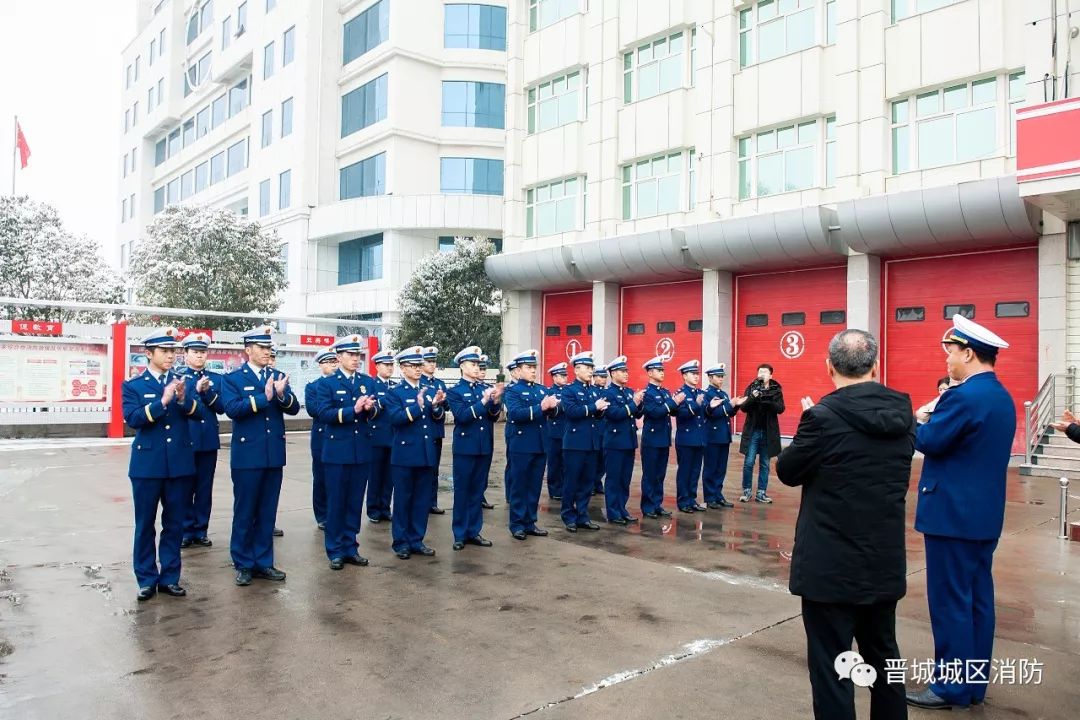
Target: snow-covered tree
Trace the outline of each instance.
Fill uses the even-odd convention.
[[[147,237],[136,245],[129,270],[140,304],[216,311],[273,313],[280,305],[282,291],[288,286],[277,233],[264,231],[259,224],[224,209],[195,206],[171,206],[159,215],[147,230]],[[251,320],[203,317],[173,318],[169,322],[182,326],[192,326],[226,330],[243,330],[254,324]]]
[[[46,300],[117,303],[122,300],[123,284],[121,276],[106,263],[98,243],[85,236],[77,236],[65,229],[55,208],[24,196],[2,196],[0,200],[0,296]],[[0,317],[25,319],[98,322],[107,320],[106,313],[60,311],[56,308],[35,308],[27,306],[10,305],[0,307]]]
[[[440,349],[439,363],[447,366],[459,350],[471,344],[479,345],[490,356],[492,367],[498,367],[498,354],[501,343],[501,327],[500,316],[501,292],[485,274],[485,259],[495,251],[494,245],[486,238],[467,238],[457,237],[452,253],[438,253],[422,258],[416,265],[409,281],[399,294],[398,303],[401,315],[400,325],[392,333],[393,348],[399,349],[414,345],[437,345]]]

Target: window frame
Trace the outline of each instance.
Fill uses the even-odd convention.
[[[272,144],[273,140],[273,107],[261,114],[260,129],[260,148],[265,148]]]
[[[504,160],[496,158],[486,158],[455,156],[440,157],[440,194],[482,195],[503,197],[504,193]],[[459,161],[465,163],[462,172],[464,179],[464,184],[462,189],[452,187],[448,189],[447,180],[447,169],[448,163],[455,163]],[[483,166],[483,176],[488,179],[496,163],[498,167],[498,191],[484,190],[477,190],[477,184],[478,170]],[[457,174],[456,168],[453,173]]]
[[[526,200],[526,238],[542,237],[584,230],[587,195],[587,175],[578,175],[557,179],[525,188]],[[575,200],[572,214],[573,226],[559,229],[558,220],[558,202],[571,197]],[[539,221],[539,209],[549,204],[555,204],[555,228],[549,232],[540,232]],[[566,183],[574,182],[573,195],[566,195]],[[551,193],[558,186],[560,194],[554,197]],[[541,194],[546,194],[545,199],[540,199]]]
[[[342,65],[346,66],[389,40],[389,11],[388,0],[380,0],[342,24]],[[372,18],[375,18],[375,34],[371,29]],[[355,54],[349,55],[352,50],[360,50]],[[367,44],[372,38],[376,40],[373,44]],[[377,37],[372,36],[377,33]]]
[[[441,127],[463,127],[505,130],[506,121],[505,112],[506,84],[471,80],[443,80],[441,86],[442,90],[441,101]],[[464,86],[464,110],[453,109],[448,110],[448,100],[456,100],[457,93],[452,91],[459,85]],[[501,100],[496,103],[494,96],[486,99],[490,106],[480,112],[481,92],[501,94]],[[499,124],[486,124],[494,121],[496,116],[490,111],[493,106],[498,109],[497,119]],[[447,121],[463,119],[462,123]]]
[[[918,8],[920,0],[892,0],[890,4],[890,16],[891,24],[895,24],[903,20],[910,18],[955,4],[962,0],[946,0],[941,4],[923,9]],[[908,12],[905,8],[910,4],[914,4],[916,8]],[[902,3],[904,8],[898,16],[898,7]]]
[[[623,222],[691,211],[694,205],[694,199],[692,195],[694,170],[692,161],[696,153],[696,148],[687,148],[636,160],[620,167],[620,179],[622,211],[621,218]],[[677,177],[678,193],[674,209],[662,210],[660,203],[660,180]],[[641,214],[639,203],[641,187],[647,184],[655,185],[656,213]],[[674,172],[667,171],[662,175],[653,174],[653,168],[659,161],[666,161],[669,166],[673,158],[679,158],[679,168]],[[645,165],[649,166],[649,174],[641,178],[640,173]]]
[[[338,199],[340,201],[368,197],[374,197],[386,194],[386,151],[362,159],[339,168],[339,176]],[[359,174],[358,179],[362,190],[367,190],[364,179],[366,170],[364,163],[373,162],[372,170],[374,186],[371,192],[362,192],[358,194],[346,194],[345,189],[346,180],[348,179],[347,172],[357,167]]]
[[[507,48],[507,8],[503,6],[480,3],[467,3],[449,2],[444,5],[443,24],[443,49],[468,49],[489,50],[499,52],[505,52]],[[450,33],[450,20],[449,15],[452,9],[465,8],[467,13],[465,33]],[[488,14],[488,29],[495,27],[495,23],[491,16],[501,11],[501,20],[502,36],[483,33],[485,10]],[[473,25],[471,14],[473,9],[477,9],[476,33],[472,33]],[[464,38],[464,44],[449,44],[450,37],[457,38]],[[492,46],[484,46],[485,37]],[[498,46],[501,39],[501,47]]]
[[[835,149],[835,114],[757,130],[752,133],[736,138],[735,165],[735,184],[738,201],[742,202],[791,193],[835,186]],[[803,187],[788,188],[788,154],[810,149],[813,160],[810,183]],[[772,192],[761,193],[761,159],[767,160],[779,157],[781,189]],[[814,137],[810,142],[802,141],[802,129],[812,125]],[[793,132],[794,142],[784,146],[780,145],[782,134],[787,131]],[[772,137],[766,150],[760,150],[762,138]],[[830,167],[833,176],[829,185]]]
[[[836,32],[836,9],[835,0],[759,0],[737,11],[737,44],[736,51],[740,69],[749,67],[810,49],[834,44]],[[788,22],[794,17],[806,13],[812,13],[810,24],[813,29],[813,36],[805,47],[793,42]],[[783,39],[783,48],[779,53],[762,59],[760,55],[762,28],[770,28],[775,25],[781,32],[777,37]],[[762,8],[773,8],[768,16],[762,18]]]
[[[388,115],[389,96],[388,73],[384,73],[341,95],[341,140],[387,119]],[[355,127],[347,122],[357,110],[359,111],[359,120]],[[374,112],[374,117],[367,117],[369,112]]]
[[[529,0],[529,33],[536,32],[582,12],[581,0]],[[546,23],[541,24],[544,7],[555,7],[555,17],[548,18]]]
[[[290,64],[295,60],[296,48],[296,27],[293,25],[284,31],[282,37],[282,63],[281,67],[284,68]]]
[[[278,182],[278,210],[285,210],[291,207],[291,169],[287,169],[279,173]]]
[[[338,247],[338,275],[337,282],[338,286],[381,280],[385,271],[385,259],[383,255],[385,248],[385,240],[384,233],[380,232],[356,238],[341,242]],[[351,273],[343,279],[342,275],[346,273],[342,263],[341,251],[344,246],[349,246],[350,251],[356,250],[357,258],[356,279],[351,279]],[[364,262],[366,252],[378,248],[378,261],[370,260],[372,266],[366,266]]]
[[[682,27],[661,36],[636,42],[634,46],[622,52],[623,104],[631,104],[695,85],[693,63],[696,56],[696,27]],[[669,87],[663,85],[663,75],[664,62],[679,57],[679,78],[677,83]],[[656,72],[656,91],[645,96],[641,91],[641,81],[646,72],[651,72],[655,66]],[[670,51],[671,43],[676,40],[681,40],[681,47],[676,56]],[[656,52],[661,46],[665,52],[664,57],[657,57]],[[641,56],[648,49],[648,59],[643,61]]]
[[[293,116],[294,98],[290,97],[281,102],[281,124],[280,137],[284,138],[292,134],[293,128]]]
[[[588,75],[587,68],[580,68],[530,86],[526,91],[527,133],[530,135],[554,129],[587,119],[587,91]],[[543,116],[545,103],[555,103],[557,119],[555,124],[542,128],[540,121]],[[572,93],[576,95],[573,105],[574,110],[573,118],[563,120],[564,99],[568,100]],[[577,83],[574,88],[569,88],[572,80]],[[544,92],[550,93],[543,97]]]

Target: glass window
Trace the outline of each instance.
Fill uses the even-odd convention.
[[[739,19],[740,65],[743,67],[807,49],[817,42],[816,10],[819,0],[762,0],[754,6],[740,11]],[[835,43],[836,14],[834,0],[826,0],[826,12],[823,39],[826,44]]]
[[[272,76],[274,71],[275,42],[272,41],[264,47],[263,60],[263,78],[264,80]]]
[[[543,131],[582,119],[582,104],[581,99],[582,71],[575,72],[556,78],[528,89],[527,94],[528,116],[528,133]]]
[[[126,222],[128,213],[127,206],[127,198],[123,198],[121,208],[121,223]]]
[[[277,0],[265,0],[265,12],[268,13],[272,11],[277,5]]]
[[[282,68],[288,65],[294,60],[295,54],[295,25],[286,30],[283,35],[283,51]]]
[[[689,203],[682,198],[687,194],[689,163],[685,161],[695,152],[691,149],[640,160],[622,168],[622,185],[623,219],[636,219],[685,210]]]
[[[195,121],[193,117],[184,122],[182,126],[182,130],[183,146],[186,148],[193,144],[195,139]]]
[[[158,55],[160,58],[164,54],[166,45],[165,42],[165,29],[163,28],[159,31],[158,44]]]
[[[444,43],[445,48],[467,48],[506,51],[506,7],[477,4],[448,4],[445,6]]]
[[[530,12],[530,32],[549,26],[580,11],[580,0],[529,0]]]
[[[247,151],[247,138],[230,146],[227,151],[227,175],[230,177],[239,172],[246,169],[248,160]]]
[[[250,102],[250,88],[248,79],[244,79],[238,83],[229,90],[229,117],[232,117],[245,109]]]
[[[210,184],[212,185],[225,180],[225,152],[220,152],[211,157],[210,164]]]
[[[182,174],[180,188],[180,198],[182,201],[190,198],[194,193],[194,172],[190,170]]]
[[[526,229],[528,237],[547,235],[580,229],[583,225],[584,194],[585,178],[570,178],[526,190]]]
[[[545,326],[545,336],[550,337],[556,337],[560,336],[561,332],[559,326]]]
[[[641,335],[645,334],[645,323],[632,323],[627,325],[627,334],[632,335]]]
[[[689,332],[702,332],[703,328],[703,320],[701,319],[689,320],[687,328]]]
[[[566,332],[567,336],[582,336],[582,325],[568,325],[566,328]]]
[[[803,312],[790,312],[781,314],[781,326],[800,326],[806,324],[806,314]]]
[[[293,126],[293,98],[288,98],[281,104],[281,137],[285,137],[291,134]]]
[[[460,194],[503,195],[503,161],[495,159],[465,158],[441,158],[441,193]]]
[[[345,167],[340,170],[340,200],[385,194],[385,152]]]
[[[389,35],[389,13],[388,0],[381,0],[354,18],[345,23],[343,30],[343,64],[347,64],[363,55],[388,39]]]
[[[164,100],[164,78],[160,78],[157,83],[157,104],[160,105]]]
[[[222,40],[221,45],[222,50],[228,48],[231,43],[233,34],[232,27],[232,16],[227,16],[222,22],[221,36]]]
[[[1002,302],[995,305],[995,316],[999,318],[1009,318],[1028,317],[1030,314],[1030,303],[1026,302]]]
[[[211,127],[215,128],[221,125],[226,120],[227,108],[227,95],[221,95],[212,102],[211,107]]]
[[[287,170],[279,174],[279,187],[278,210],[287,209],[291,204],[291,170]]]
[[[246,31],[247,21],[247,2],[245,1],[238,6],[237,13],[237,36],[241,35]]]
[[[200,33],[209,28],[213,20],[213,0],[206,0],[200,10],[199,15]]]
[[[817,186],[829,186],[835,183],[835,117],[829,117],[814,121],[801,123],[758,133],[752,137],[739,138],[738,145],[739,198],[743,200],[806,189]]]
[[[210,127],[210,107],[208,106],[200,110],[196,115],[195,121],[196,131],[196,138],[200,138],[208,134]]]
[[[388,75],[384,74],[346,94],[342,98],[342,122],[341,137],[345,137],[382,120],[386,119],[388,108]]]
[[[893,23],[910,16],[947,6],[959,1],[960,0],[892,0],[892,19]]]
[[[181,132],[180,128],[177,128],[171,132],[168,137],[168,155],[170,158],[179,153],[182,147],[181,140]]]
[[[148,90],[147,99],[147,114],[152,113],[155,107],[154,100],[155,87],[152,84]]]
[[[269,215],[271,208],[270,204],[271,192],[271,181],[268,179],[259,182],[259,217],[264,217]]]
[[[453,252],[455,245],[455,236],[438,236],[438,252],[442,254]]]
[[[1006,120],[1010,136],[1010,155],[1016,155],[1016,110],[1025,102],[1026,96],[1025,75],[1023,71],[1008,75],[1008,114]]]
[[[656,328],[657,333],[670,333],[675,332],[676,328],[676,323],[673,321],[662,321],[657,323]]]
[[[199,20],[198,13],[192,13],[188,21],[186,39],[187,45],[190,45],[197,37],[199,33]]]
[[[163,163],[167,158],[167,140],[163,138],[155,143],[155,167]]]
[[[443,81],[442,125],[450,127],[482,127],[504,129],[505,85],[497,83],[462,81]]]
[[[846,311],[840,310],[834,310],[832,311],[821,311],[819,318],[820,325],[846,324]]]
[[[211,53],[207,53],[199,59],[197,66],[197,80],[196,85],[200,85],[210,78],[210,74],[212,54]]]
[[[920,322],[925,320],[925,307],[901,307],[896,309],[895,314],[895,318],[897,322]]]
[[[971,304],[960,304],[948,305],[943,306],[943,318],[950,321],[954,315],[959,314],[968,319],[975,320],[975,306]]]
[[[271,144],[273,135],[273,113],[271,109],[262,114],[261,131],[261,142],[260,147],[265,148]]]
[[[195,169],[195,193],[197,194],[205,190],[209,187],[209,161],[199,164]]]
[[[149,65],[152,66],[154,62],[156,53],[157,38],[151,38],[149,48]]]
[[[165,204],[165,187],[163,186],[154,190],[154,215],[164,210]]]
[[[685,50],[685,34],[681,31],[672,35],[647,43],[624,55],[624,101],[643,100],[674,89],[688,85],[689,74]]]
[[[343,242],[338,246],[338,285],[342,285],[379,279],[382,277],[383,254],[383,233],[373,235]]]
[[[751,314],[746,316],[745,323],[747,327],[764,327],[768,325],[768,314]]]
[[[166,205],[172,205],[179,202],[180,194],[180,178],[177,177],[169,182],[166,187]]]

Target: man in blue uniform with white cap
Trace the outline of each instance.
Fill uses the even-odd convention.
[[[437,440],[436,445],[436,456],[437,460],[431,479],[432,488],[430,513],[440,515],[445,514],[445,510],[438,506],[438,484],[443,442],[445,435],[445,411],[450,408],[444,401],[442,405],[443,413],[439,420],[433,421]],[[423,357],[422,374],[420,380],[422,386],[431,387],[442,391],[445,397],[447,389],[446,383],[435,375],[438,369],[437,359],[440,348],[433,346],[423,348]]]
[[[650,381],[645,389],[641,443],[642,478],[641,485],[641,508],[644,516],[653,519],[672,514],[663,507],[665,479],[670,451],[672,430],[670,418],[677,414],[678,406],[686,397],[681,393],[671,394],[662,384],[665,378],[664,357],[658,355],[642,365]]]
[[[563,472],[562,437],[566,429],[566,417],[557,404],[554,410],[548,414],[547,421],[544,426],[544,452],[547,456],[547,479],[548,497],[554,500],[562,500],[563,490]],[[546,393],[560,399],[567,382],[565,362],[555,364],[548,368],[548,374],[551,378],[551,384]]]
[[[508,461],[510,465],[508,490],[509,512],[509,531],[516,540],[526,540],[527,536],[545,536],[549,533],[536,525],[539,497],[542,487],[545,458],[542,434],[546,415],[558,408],[559,398],[547,395],[545,386],[537,383],[537,350],[529,350],[515,356],[511,362],[517,381],[506,388],[504,400],[508,422]]]
[[[602,425],[602,435],[607,483],[605,490],[606,518],[608,522],[624,526],[639,521],[627,511],[637,440],[636,419],[642,416],[644,391],[635,392],[627,386],[629,375],[626,356],[618,356],[606,366],[612,382],[602,395],[609,403]]]
[[[599,526],[590,519],[588,507],[596,475],[596,466],[599,461],[602,439],[599,425],[609,404],[591,382],[594,364],[592,351],[583,351],[569,359],[576,378],[564,388],[561,398],[561,407],[567,418],[563,439],[564,467],[564,493],[562,502],[561,515],[565,528],[572,533],[581,528],[598,531]]]
[[[424,543],[432,500],[432,473],[437,471],[438,459],[435,426],[444,420],[445,392],[434,386],[421,384],[424,347],[414,346],[403,350],[395,356],[404,379],[391,389],[382,401],[382,409],[388,413],[393,430],[393,446],[391,452],[391,470],[394,486],[392,522],[392,548],[399,559],[408,559],[414,554],[430,557],[436,552]]]
[[[267,324],[249,330],[242,335],[247,362],[223,378],[221,393],[226,415],[233,421],[230,458],[234,499],[232,531],[230,551],[236,572],[235,582],[239,586],[249,586],[253,578],[282,582],[287,575],[274,566],[273,534],[286,456],[284,415],[297,415],[301,406],[288,384],[289,377],[269,367],[273,329]]]
[[[591,493],[593,495],[604,494],[605,490],[604,480],[606,473],[606,463],[605,456],[607,451],[602,441],[599,453],[596,470],[596,475]],[[609,385],[609,379],[608,366],[603,364],[597,364],[594,368],[592,379],[592,383],[601,397],[605,397],[605,392]]]
[[[359,371],[363,339],[360,335],[350,335],[337,340],[331,348],[337,355],[338,369],[333,373],[316,381],[314,393],[315,415],[325,426],[322,458],[324,467],[327,503],[324,545],[331,570],[340,571],[347,564],[364,567],[369,561],[358,553],[358,543],[365,492],[371,456],[368,421],[379,414],[372,378]]]
[[[723,486],[728,466],[732,436],[731,419],[737,412],[737,406],[722,388],[727,369],[723,362],[705,369],[710,384],[705,393],[706,397],[705,409],[707,442],[703,464],[703,489],[706,505],[710,510],[734,506],[723,496]]]
[[[685,397],[678,404],[675,441],[677,458],[677,473],[676,480],[677,506],[680,512],[689,513],[705,511],[706,507],[697,502],[698,487],[707,439],[705,426],[706,394],[698,387],[700,380],[700,367],[696,359],[687,362],[679,367],[684,383],[679,392]]]
[[[478,363],[481,381],[484,389],[494,387],[492,383],[487,382],[486,375],[490,359],[487,354],[481,354]],[[489,483],[490,464],[484,478],[484,492],[481,497],[481,508],[485,510],[494,509],[494,505],[487,500],[486,493]]]
[[[469,346],[457,353],[453,360],[461,368],[462,379],[447,391],[447,400],[454,416],[453,437],[453,470],[454,502],[452,514],[453,548],[456,552],[465,548],[465,543],[489,548],[492,543],[481,535],[483,523],[482,507],[483,495],[494,449],[494,423],[502,412],[502,385],[488,388],[482,380],[479,363],[482,353],[478,346]]]
[[[949,378],[959,383],[941,396],[932,415],[920,411],[915,446],[924,456],[914,528],[925,535],[927,596],[938,669],[958,662],[961,671],[958,678],[939,678],[926,689],[906,695],[910,705],[926,708],[941,709],[982,703],[991,673],[995,621],[992,559],[1003,527],[1008,463],[1016,428],[1016,409],[1012,398],[994,372],[998,351],[1009,344],[988,329],[960,315],[953,316],[954,326],[943,339]]]
[[[325,529],[326,511],[327,500],[326,496],[325,473],[322,457],[325,433],[325,424],[318,419],[315,407],[315,389],[318,379],[306,383],[304,391],[305,398],[304,403],[305,410],[312,419],[309,448],[311,453],[313,486],[312,491],[313,512],[317,525],[321,529]],[[338,363],[336,352],[328,350],[316,355],[316,362],[322,377],[332,375],[337,371]]]
[[[371,450],[371,458],[367,494],[367,514],[370,522],[377,524],[383,521],[391,520],[391,507],[393,492],[393,485],[390,463],[390,455],[393,442],[393,430],[387,414],[383,412],[368,421]],[[377,401],[381,404],[395,383],[391,380],[394,370],[394,354],[386,350],[380,350],[373,358],[377,375],[372,380],[373,391]]]
[[[143,341],[149,365],[143,373],[126,381],[122,388],[122,406],[125,422],[136,431],[131,448],[129,475],[132,485],[135,519],[133,567],[139,587],[137,601],[147,601],[158,591],[171,596],[183,596],[187,593],[179,584],[181,569],[181,543],[185,518],[191,502],[191,491],[195,469],[194,451],[189,432],[189,419],[197,414],[199,403],[196,397],[187,395],[184,380],[172,372],[177,347],[176,328],[164,328],[151,332]],[[156,547],[156,521],[159,504],[161,508],[161,535]]]
[[[190,333],[181,342],[185,358],[185,366],[178,374],[184,378],[186,396],[199,400],[197,412],[188,418],[190,436],[193,444],[196,471],[192,491],[192,500],[184,524],[184,536],[180,547],[187,548],[192,546],[211,547],[213,542],[208,538],[208,527],[211,513],[213,486],[220,442],[218,415],[225,413],[220,396],[221,376],[206,369],[210,337],[204,333]]]

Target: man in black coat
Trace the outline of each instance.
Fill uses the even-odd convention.
[[[802,487],[802,498],[796,528],[789,587],[792,594],[802,596],[802,611],[807,640],[807,658],[815,715],[820,720],[855,720],[853,679],[839,679],[834,664],[840,654],[851,651],[853,637],[857,641],[861,659],[849,662],[843,674],[860,680],[869,676],[866,668],[851,670],[864,662],[875,668],[877,679],[871,687],[871,717],[875,720],[907,718],[903,683],[888,683],[885,661],[900,659],[895,633],[896,602],[906,593],[905,506],[915,440],[915,425],[910,397],[876,383],[878,371],[878,342],[866,331],[848,329],[836,335],[830,343],[827,369],[837,389],[815,404],[808,397],[802,400],[804,411],[794,440],[778,457],[777,476],[785,485]]]
[[[1065,434],[1072,442],[1080,443],[1080,423],[1071,411],[1067,409],[1064,412],[1062,421],[1050,423],[1050,427]]]
[[[753,494],[753,469],[756,458],[759,464],[757,493],[753,497],[760,503],[771,503],[772,499],[766,493],[769,477],[770,459],[779,455],[781,451],[781,441],[778,417],[785,409],[782,387],[772,377],[773,369],[771,365],[763,363],[758,368],[758,376],[747,388],[743,397],[734,399],[732,404],[747,414],[742,433],[739,452],[745,456],[743,470],[741,502],[749,502]]]

